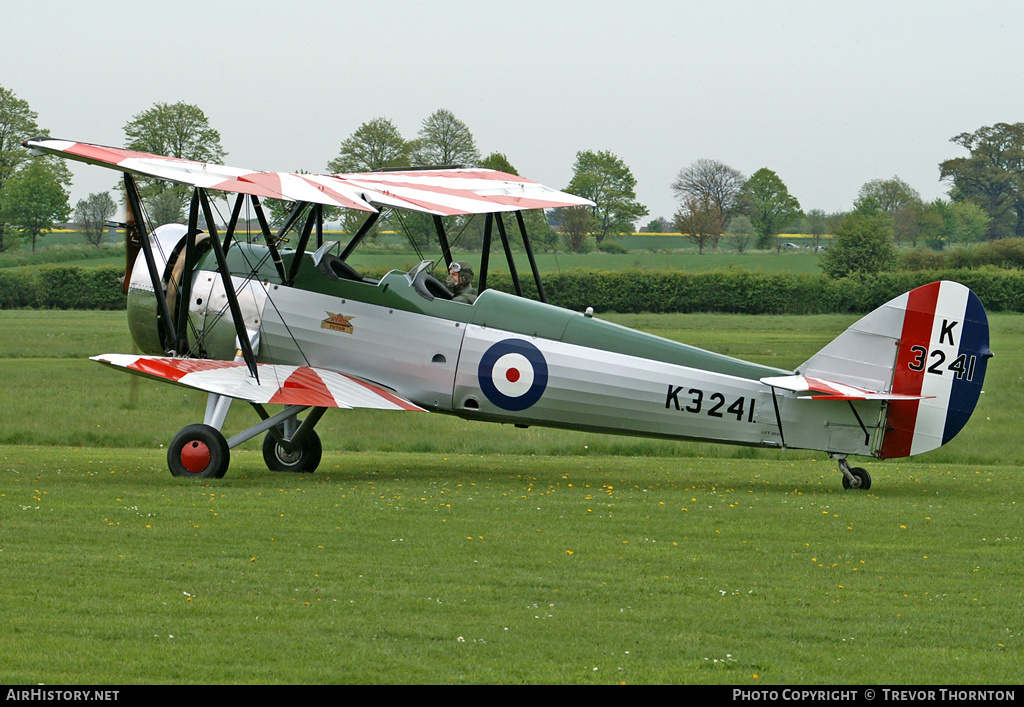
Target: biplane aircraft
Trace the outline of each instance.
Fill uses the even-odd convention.
[[[24,143],[36,154],[50,154],[122,171],[128,208],[127,311],[132,336],[142,354],[103,354],[92,360],[132,373],[204,391],[208,397],[204,421],[181,429],[167,448],[172,474],[216,479],[226,474],[232,448],[263,433],[264,462],[273,470],[313,472],[323,449],[314,427],[329,408],[367,408],[452,414],[471,420],[766,447],[820,450],[837,459],[845,488],[870,488],[870,475],[847,461],[849,456],[904,457],[935,449],[953,438],[967,422],[979,398],[990,353],[986,312],[977,296],[961,284],[942,280],[905,293],[865,316],[794,371],[751,363],[649,335],[548,304],[521,212],[592,204],[588,200],[509,174],[481,169],[433,169],[326,175],[257,172],[77,142],[43,138]],[[426,260],[408,272],[391,271],[378,280],[364,277],[346,261],[386,209],[431,215],[445,265],[453,262],[442,216],[483,215],[484,227],[477,297],[471,304],[457,301]],[[193,188],[189,222],[148,231],[135,177],[163,179]],[[366,222],[345,245],[322,241],[324,206],[365,211]],[[524,298],[504,219],[517,223],[540,301]],[[493,232],[498,233],[517,294],[486,288]],[[249,402],[261,421],[227,439],[221,432],[231,400]],[[296,204],[278,232],[272,232],[259,200],[269,198]],[[218,232],[209,193],[236,194],[224,233]],[[255,237],[239,238],[239,218],[244,204],[261,225]],[[302,235],[285,248],[283,234],[293,228]]]

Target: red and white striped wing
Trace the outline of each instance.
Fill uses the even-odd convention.
[[[421,407],[377,385],[338,372],[305,366],[258,364],[259,381],[251,377],[245,363],[224,361],[116,354],[105,354],[92,360],[137,374],[212,393],[261,404],[301,405],[332,408],[365,408],[391,410],[424,411]]]
[[[333,175],[333,178],[349,185],[365,195],[375,204],[441,215],[476,214],[585,205],[594,204],[587,199],[553,189],[519,176],[488,169],[438,169],[434,170],[383,172]]]
[[[158,155],[119,148],[53,139],[28,140],[24,145],[35,151],[52,154],[82,162],[104,166],[131,173],[204,188],[292,201],[302,201],[367,211],[376,211],[358,193],[345,184],[336,182],[321,183],[315,176],[278,172],[262,172]]]
[[[78,161],[197,187],[291,201],[308,202],[373,212],[374,206],[398,208],[443,216],[552,208],[593,204],[589,200],[559,191],[518,176],[487,169],[452,169],[324,175],[256,171],[157,155],[119,148],[55,139],[38,139],[25,141],[25,146],[40,154],[47,153]]]

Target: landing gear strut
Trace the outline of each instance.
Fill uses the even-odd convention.
[[[219,430],[226,416],[231,399],[211,394],[207,407],[206,423],[186,426],[173,439],[168,449],[168,463],[172,476],[202,478],[223,478],[230,463],[230,449],[266,432],[263,447],[264,461],[271,470],[310,473],[316,469],[322,458],[322,444],[314,428],[327,409],[314,406],[301,422],[297,416],[308,408],[304,406],[291,406],[271,417],[261,405],[253,403],[253,407],[262,419],[260,423],[226,440]]]
[[[851,467],[844,456],[837,459],[839,468],[843,475],[842,485],[844,489],[849,490],[853,489],[866,490],[870,489],[871,485],[871,478],[867,470],[861,467]]]

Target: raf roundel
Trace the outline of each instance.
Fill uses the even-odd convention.
[[[538,402],[546,388],[548,377],[548,366],[540,350],[529,342],[517,339],[507,339],[492,345],[484,354],[479,363],[478,376],[481,389],[489,401],[504,410],[519,411],[526,409]]]

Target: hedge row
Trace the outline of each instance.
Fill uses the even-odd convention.
[[[126,299],[120,282],[124,272],[123,268],[115,266],[87,268],[72,266],[49,266],[36,269],[7,268],[0,270],[0,309],[29,308],[118,310],[126,308]]]
[[[543,280],[549,303],[577,311],[592,307],[598,312],[716,312],[758,314],[864,313],[913,288],[941,279],[958,281],[975,290],[988,311],[1024,311],[1024,270],[979,269],[935,272],[889,272],[870,277],[835,280],[818,274],[769,273],[733,270],[694,273],[678,271],[574,271],[547,275]],[[488,286],[511,292],[512,284],[509,275],[489,275]],[[530,282],[523,293],[531,296],[536,290]]]
[[[976,292],[989,311],[1024,311],[1024,271],[982,268],[939,272],[894,271],[870,277],[833,280],[823,275],[755,272],[736,270],[700,272],[630,270],[616,271],[576,270],[544,276],[544,284],[549,303],[580,312],[591,306],[598,312],[717,312],[759,314],[865,313],[906,291],[938,279],[958,280]],[[125,309],[125,300],[119,281],[123,271],[117,267],[84,268],[54,266],[36,270],[0,269],[0,309],[23,308],[86,309]],[[514,291],[509,274],[492,272],[486,285],[507,292]],[[526,282],[524,295],[536,297],[535,286]]]

